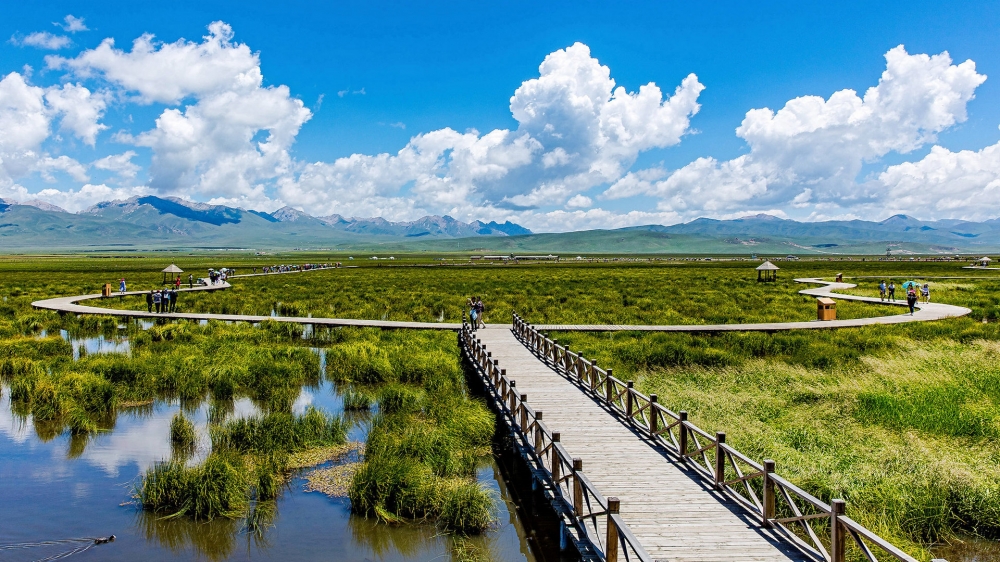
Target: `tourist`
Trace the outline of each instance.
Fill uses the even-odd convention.
[[[480,297],[476,297],[476,301],[475,305],[477,312],[478,321],[480,325],[480,327],[485,328],[485,322],[484,318],[485,306]]]
[[[883,279],[879,285],[880,298],[882,302],[886,300],[886,294],[887,288],[886,284],[884,280]]]
[[[169,301],[170,305],[168,310],[172,313],[175,312],[177,297],[178,293],[177,290],[171,290],[169,293],[170,298]]]
[[[155,310],[158,315],[161,311],[162,297],[161,292],[158,290],[153,293],[153,302]]]
[[[153,301],[153,291],[151,290],[146,294],[147,312],[152,313],[154,299]]]
[[[893,281],[890,281],[889,285],[888,286],[888,298],[890,302],[895,302],[895,289],[896,287]]]
[[[930,291],[928,283],[924,283],[921,288],[921,293],[925,303],[930,303]]]
[[[917,302],[917,293],[915,284],[911,284],[908,289],[906,294],[907,304],[909,308],[911,316],[914,314],[915,305]]]
[[[472,331],[476,331],[478,327],[478,313],[476,304],[473,299],[467,299],[467,305],[469,308],[469,315],[472,327]]]
[[[126,282],[125,278],[121,278],[120,281],[119,293],[125,293],[126,291]]]
[[[192,289],[193,289],[193,275],[191,274],[189,274],[189,288]]]
[[[180,288],[181,284],[181,277],[178,275],[175,280],[175,288]]]

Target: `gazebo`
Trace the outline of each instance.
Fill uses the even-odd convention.
[[[988,267],[990,262],[992,261],[989,257],[985,256],[980,258],[978,261],[979,262],[981,267]]]
[[[778,267],[769,261],[766,261],[756,268],[758,275],[758,282],[776,282]]]
[[[163,276],[163,283],[167,283],[167,274],[176,274],[183,273],[183,270],[174,264],[172,264],[166,268],[162,270]]]

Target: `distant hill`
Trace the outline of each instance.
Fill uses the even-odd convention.
[[[594,230],[564,233],[534,233],[518,224],[475,221],[466,223],[447,216],[427,216],[414,221],[395,222],[380,218],[347,218],[337,214],[317,217],[290,207],[268,212],[191,202],[169,197],[148,196],[100,203],[76,214],[37,200],[23,203],[0,199],[0,248],[9,251],[58,251],[117,248],[144,249],[320,249],[359,252],[411,252],[518,253],[542,252],[568,254],[623,253],[754,254],[767,255],[808,254],[885,254],[887,249],[897,255],[911,253],[951,254],[1000,252],[1000,218],[979,222],[955,220],[924,221],[898,214],[879,222],[855,220],[845,221],[802,222],[759,214],[732,220],[700,219],[670,226],[650,225],[611,230]]]
[[[21,203],[0,199],[0,247],[11,249],[82,249],[107,247],[162,248],[331,248],[335,246],[383,243],[399,239],[434,239],[464,237],[526,235],[532,232],[517,224],[474,221],[467,224],[448,216],[428,216],[412,222],[393,222],[380,218],[344,218],[338,215],[317,218],[288,206],[272,213],[193,202],[171,197],[145,196],[99,203],[79,213],[68,213],[61,208],[38,201]]]

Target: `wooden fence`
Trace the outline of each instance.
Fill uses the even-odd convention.
[[[658,403],[657,394],[645,395],[635,389],[632,381],[623,381],[613,376],[612,370],[600,368],[592,361],[549,338],[514,313],[512,333],[540,359],[598,401],[606,405],[626,423],[636,426],[654,442],[691,468],[704,480],[739,504],[765,527],[774,529],[809,557],[819,562],[845,562],[848,550],[857,550],[862,559],[877,562],[876,552],[902,562],[918,561],[846,515],[844,499],[834,499],[828,504],[776,474],[773,459],[758,463],[727,444],[725,432],[708,433],[690,422],[686,411],[674,412]]]
[[[464,356],[477,374],[498,411],[504,419],[517,446],[536,476],[540,478],[560,507],[559,511],[566,516],[576,541],[600,559],[609,562],[627,561],[655,562],[645,551],[619,515],[620,501],[614,497],[605,498],[590,481],[583,470],[583,460],[573,457],[560,442],[560,433],[552,431],[544,424],[542,411],[536,411],[527,403],[527,396],[518,392],[515,380],[511,379],[476,337],[470,326],[465,321],[459,335]]]

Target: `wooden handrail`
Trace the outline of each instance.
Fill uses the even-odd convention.
[[[553,432],[545,425],[543,411],[537,411],[527,403],[527,395],[519,393],[516,383],[475,337],[469,325],[465,321],[459,334],[463,356],[473,367],[508,427],[519,450],[534,467],[533,473],[545,475],[546,484],[564,505],[563,513],[569,517],[577,536],[588,544],[599,558],[608,562],[623,560],[643,562],[654,562],[618,514],[619,503],[616,498],[605,498],[586,476],[581,459],[572,457],[560,441],[558,432]],[[565,348],[537,335],[526,331],[518,335],[522,339],[533,339],[538,350],[553,351],[549,357],[552,362],[562,361],[571,368],[583,362],[568,362]],[[602,521],[605,527],[603,534],[599,528]]]
[[[604,369],[537,330],[515,312],[512,317],[512,332],[524,345],[550,367],[615,412],[625,423],[636,426],[658,445],[691,467],[714,487],[732,498],[766,527],[777,529],[793,544],[810,557],[827,562],[845,562],[846,536],[851,537],[865,560],[878,562],[871,546],[901,562],[917,562],[914,558],[844,514],[845,502],[837,498],[828,504],[774,473],[774,461],[757,462],[727,444],[723,432],[712,434],[698,427],[687,419],[687,411],[673,412],[659,403],[656,395],[645,395],[635,389],[632,382],[616,379],[610,369]],[[815,520],[829,521],[828,537],[823,541],[810,525]],[[759,479],[763,497],[759,497],[751,482]],[[632,536],[619,525],[618,538]],[[777,517],[778,508],[791,515]],[[735,478],[727,477],[726,472],[735,473]],[[710,460],[708,454],[711,450],[715,457]],[[803,513],[799,503],[809,511]],[[745,474],[741,464],[749,469]],[[703,445],[698,437],[707,441]]]

